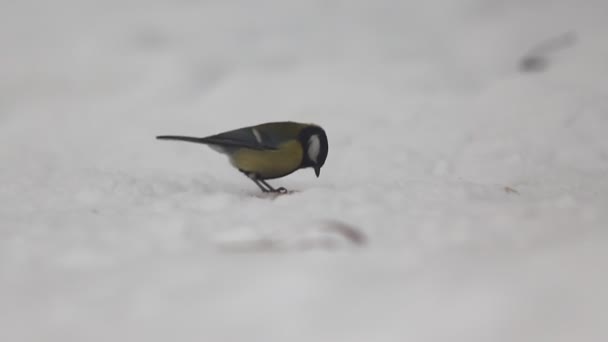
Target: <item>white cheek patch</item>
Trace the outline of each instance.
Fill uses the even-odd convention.
[[[308,143],[308,148],[307,152],[309,159],[316,163],[319,155],[321,144],[318,135],[313,135],[309,138]]]

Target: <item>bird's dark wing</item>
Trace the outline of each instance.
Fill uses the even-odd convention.
[[[279,148],[278,144],[265,133],[258,130],[254,127],[246,127],[239,129],[230,131],[207,137],[201,138],[202,143],[224,147],[241,148],[245,148],[257,150],[275,150]]]

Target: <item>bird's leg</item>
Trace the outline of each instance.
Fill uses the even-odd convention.
[[[262,185],[258,177],[255,173],[247,172],[243,170],[238,170],[240,171],[251,180],[265,193],[270,192],[272,188],[269,187],[267,188]],[[268,186],[267,184],[264,185]]]
[[[241,170],[244,174],[256,184],[264,193],[268,193],[269,192],[283,194],[287,193],[287,189],[283,187],[278,188],[276,189],[274,188],[262,179],[258,178],[258,177],[255,173],[251,173],[247,172]]]
[[[271,186],[265,181],[261,179],[258,179],[259,182],[266,186],[269,190],[271,192],[277,193],[284,194],[288,192],[286,188],[282,187],[276,188],[276,189]]]
[[[262,185],[260,181],[261,180],[253,179],[252,177],[252,180],[262,191],[266,193],[266,192],[270,192],[273,190],[268,189],[263,186]]]

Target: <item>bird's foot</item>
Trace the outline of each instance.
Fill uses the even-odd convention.
[[[280,187],[278,188],[273,190],[274,193],[281,194],[287,194],[289,192],[286,188],[282,187]]]
[[[276,195],[282,194],[286,194],[290,193],[287,189],[283,187],[280,187],[278,188],[264,189],[263,193],[278,194]]]

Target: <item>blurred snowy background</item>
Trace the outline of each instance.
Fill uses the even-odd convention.
[[[608,2],[601,0],[428,0],[323,0],[291,1],[103,0],[0,1],[0,341],[607,341],[608,333],[607,251],[608,201]],[[314,122],[326,127],[331,145],[328,160],[319,180],[307,169],[273,183],[299,192],[274,199],[259,196],[257,187],[229,166],[224,157],[201,145],[160,143],[153,138],[159,134],[205,135],[274,119]]]

